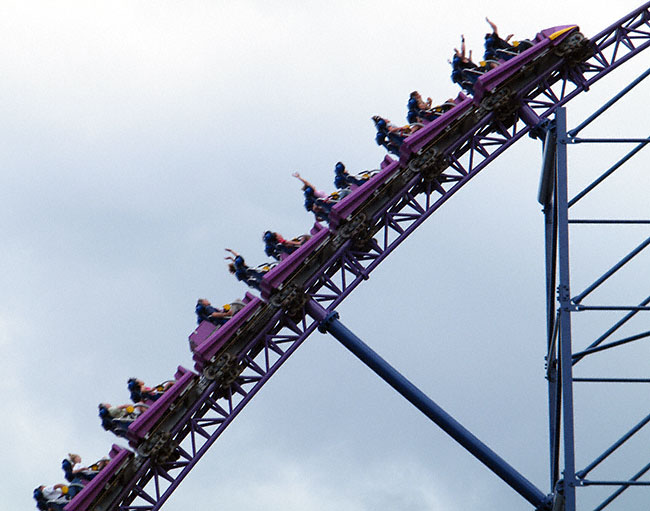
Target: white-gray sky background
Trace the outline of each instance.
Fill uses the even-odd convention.
[[[60,460],[71,450],[90,462],[106,454],[115,438],[101,429],[96,413],[97,402],[127,403],[126,378],[135,375],[152,384],[170,377],[178,364],[191,366],[187,337],[195,325],[194,302],[201,295],[220,305],[246,292],[225,270],[223,247],[232,246],[254,263],[264,261],[261,233],[269,227],[290,237],[308,230],[312,222],[291,171],[298,170],[324,188],[331,187],[333,164],[340,159],[353,171],[376,167],[384,154],[375,144],[370,116],[377,113],[402,123],[408,93],[415,88],[439,102],[458,93],[446,61],[462,32],[479,55],[488,14],[504,33],[526,38],[549,26],[577,22],[590,37],[639,5],[639,1],[412,2],[34,1],[0,0],[0,240],[0,338],[2,462],[0,472],[6,509],[30,509],[35,485],[63,481]],[[497,161],[423,226],[340,309],[342,321],[544,491],[548,491],[546,387],[544,377],[544,287],[542,214],[536,200],[540,163],[540,143],[526,139]],[[222,437],[166,505],[165,510],[216,509],[307,511],[529,509],[529,505],[394,393],[332,339],[316,334],[299,350]],[[577,394],[579,444],[578,465],[582,466],[647,413],[649,399],[643,389],[578,387]],[[584,256],[574,275],[577,292],[647,236],[647,228],[601,229],[584,227],[574,230],[575,256]],[[578,213],[647,219],[648,173],[643,157],[582,206]],[[586,134],[646,136],[648,132],[647,84]],[[571,105],[568,116],[572,126],[649,66],[650,55],[642,55]],[[636,302],[646,297],[650,278],[646,256],[594,300]],[[593,179],[622,149],[573,148],[569,154],[574,190]],[[641,346],[624,349],[616,363],[599,355],[582,374],[647,375],[648,350]],[[616,458],[610,474],[626,478],[647,462],[647,446]],[[576,321],[588,333],[613,319]],[[647,493],[636,493],[622,509],[647,500]],[[632,334],[647,329],[647,317],[629,329]]]

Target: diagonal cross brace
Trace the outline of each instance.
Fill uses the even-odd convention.
[[[546,495],[440,407],[342,324],[338,319],[338,313],[334,312],[330,313],[312,299],[306,306],[307,311],[315,320],[320,322],[319,330],[331,334],[379,376],[480,461],[530,503],[539,511],[550,510],[551,497]]]

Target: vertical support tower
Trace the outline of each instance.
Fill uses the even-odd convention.
[[[624,416],[613,407],[598,403],[597,396],[623,393],[634,385],[650,383],[644,374],[632,374],[638,353],[630,350],[637,341],[649,338],[650,282],[622,270],[648,254],[650,217],[647,213],[640,218],[576,218],[571,208],[591,193],[649,143],[650,138],[578,138],[578,134],[635,87],[650,74],[649,69],[574,129],[568,131],[566,111],[563,107],[556,109],[555,119],[546,125],[542,171],[538,201],[543,205],[545,231],[547,339],[546,376],[548,381],[550,486],[554,498],[553,511],[603,510],[629,489],[650,486],[650,481],[640,479],[650,470],[650,462],[634,474],[618,474],[620,463],[603,464],[614,453],[625,456],[621,448],[631,440],[641,441],[637,435],[650,421],[647,409],[637,418],[634,409]],[[570,147],[579,144],[637,145],[572,198],[570,191],[567,154]],[[588,226],[607,229],[608,238],[614,240],[600,256],[615,257],[599,278],[598,262],[585,263],[585,251],[570,250],[570,229]],[[588,437],[589,430],[601,432],[601,424],[614,418],[619,422],[632,419],[635,425],[616,439],[602,451],[590,452],[601,436]],[[614,211],[626,203],[633,188],[621,193],[619,182],[616,191],[608,195],[607,210]],[[644,240],[634,248],[625,244],[630,232],[623,236],[618,230],[632,225]],[[571,270],[580,269],[580,277],[591,283],[577,294],[572,294]],[[647,499],[646,492],[633,496],[630,491],[627,496],[626,508]],[[591,419],[583,419],[584,399],[591,401]],[[576,366],[598,354],[607,358]],[[592,479],[588,477],[597,467],[602,476]],[[585,492],[588,487],[600,488],[600,492]],[[602,322],[615,321],[602,331]],[[579,388],[579,397],[574,408],[574,394]],[[619,398],[615,403],[628,403],[627,398]],[[580,469],[576,468],[589,459],[594,459]],[[615,490],[603,499],[608,487]],[[595,166],[592,161],[587,172],[592,172]],[[600,239],[596,235],[582,239]],[[602,200],[593,202],[602,207]],[[580,320],[581,328],[574,326]]]

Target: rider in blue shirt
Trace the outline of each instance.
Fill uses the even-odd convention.
[[[203,321],[208,321],[218,326],[225,324],[231,316],[229,312],[213,307],[207,299],[202,298],[197,301],[195,312],[197,316],[197,323],[199,324]]]
[[[367,181],[368,181],[369,177],[359,177],[350,175],[347,171],[344,164],[341,162],[337,162],[335,166],[335,178],[334,183],[337,189],[342,189],[350,187],[351,185],[356,186],[360,186]]]
[[[492,32],[485,35],[485,48],[484,59],[485,61],[508,60],[514,57],[516,52],[514,47],[508,43],[511,38],[512,38],[513,34],[508,35],[505,40],[500,38],[498,34],[498,30],[496,25],[486,17],[485,19],[492,29]]]
[[[257,290],[261,290],[261,282],[263,277],[267,270],[263,270],[251,268],[246,264],[242,256],[231,249],[227,248],[225,250],[231,253],[232,257],[226,257],[226,260],[232,261],[228,266],[230,274],[234,274],[237,279],[244,282],[251,287]]]

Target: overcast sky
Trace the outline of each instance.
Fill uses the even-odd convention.
[[[219,305],[241,296],[247,290],[226,272],[223,247],[233,247],[254,264],[265,260],[261,235],[268,228],[290,237],[308,231],[314,220],[303,210],[295,169],[324,189],[332,188],[334,162],[342,160],[352,172],[377,167],[385,152],[374,143],[373,114],[405,123],[407,94],[415,88],[438,103],[458,93],[446,61],[463,32],[469,48],[481,55],[486,14],[498,24],[501,34],[530,37],[543,28],[575,22],[590,37],[636,7],[640,1],[461,2],[390,2],[58,1],[0,0],[0,241],[0,356],[4,450],[0,472],[7,509],[30,509],[34,486],[64,481],[59,462],[69,452],[77,452],[89,463],[105,455],[116,438],[101,429],[96,408],[98,402],[127,403],[126,378],[136,375],[152,385],[172,376],[177,365],[192,366],[186,338],[195,327],[194,304],[203,295]],[[542,490],[548,491],[543,222],[537,198],[541,144],[526,138],[487,169],[415,233],[339,309],[343,322]],[[165,510],[218,509],[305,511],[530,509],[528,504],[428,421],[330,337],[316,334],[296,353],[243,412],[166,504]],[[643,388],[577,387],[578,467],[584,466],[647,413],[650,400]],[[575,295],[648,236],[647,227],[573,228]],[[620,218],[648,218],[648,156],[644,154],[576,209],[576,216],[599,215]],[[584,135],[649,135],[648,84],[644,84]],[[570,105],[568,122],[573,126],[650,65],[648,54],[639,56]],[[647,253],[594,298],[594,303],[638,303],[650,293]],[[641,344],[585,362],[581,375],[647,376],[648,349]],[[599,175],[625,148],[570,147],[571,186],[576,191]],[[601,476],[626,479],[647,462],[647,434],[644,448],[623,452]],[[577,344],[583,347],[618,316],[576,318]],[[648,498],[640,489],[611,509],[631,509]],[[628,327],[627,335],[648,330],[647,316]]]

